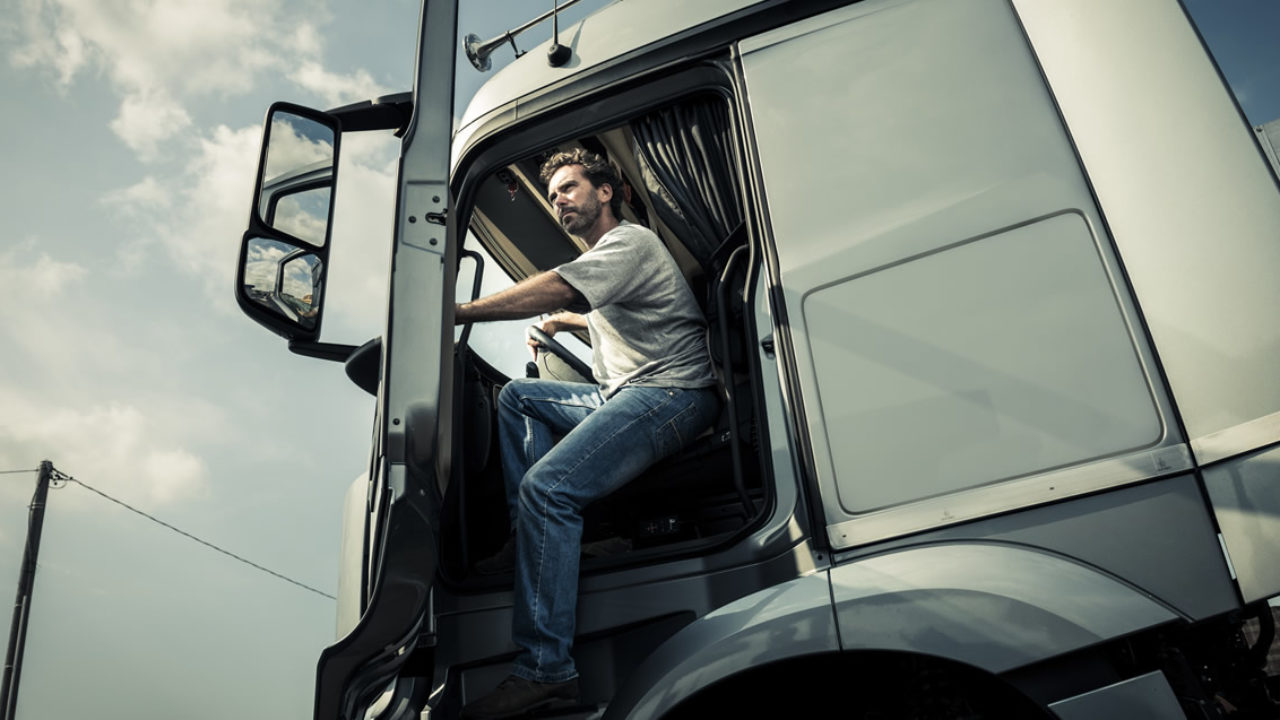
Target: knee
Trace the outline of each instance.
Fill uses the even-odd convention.
[[[519,498],[521,506],[529,511],[540,513],[545,509],[553,512],[560,511],[577,511],[578,509],[570,496],[560,488],[559,478],[543,473],[539,473],[534,470],[527,472],[520,485],[519,492]]]
[[[519,412],[524,394],[521,386],[525,384],[525,379],[512,379],[502,386],[498,396],[499,407],[513,412]]]
[[[543,477],[529,470],[521,480],[519,488],[519,498],[522,506],[538,509],[542,508],[550,498],[552,491],[551,487]]]

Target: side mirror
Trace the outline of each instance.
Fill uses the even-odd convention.
[[[333,120],[326,117],[315,118],[274,106],[269,113],[257,185],[255,210],[259,221],[270,228],[314,247],[323,247],[327,242],[330,225],[339,133]]]
[[[319,310],[322,293],[323,262],[316,253],[271,239],[252,237],[246,241],[243,263],[243,290],[253,301],[303,330],[312,331],[318,327]]]
[[[275,103],[268,112],[249,222],[242,241],[236,287],[237,301],[244,312],[264,326],[291,341],[314,342],[319,335],[341,129],[337,119],[325,113],[287,103]]]

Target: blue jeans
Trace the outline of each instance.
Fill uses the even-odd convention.
[[[627,385],[605,401],[595,385],[519,378],[505,385],[499,397],[499,438],[508,505],[516,535],[516,557],[512,639],[521,650],[513,665],[512,674],[537,682],[562,682],[578,676],[570,652],[574,635],[583,508],[619,488],[659,460],[678,451],[716,420],[720,404],[713,388],[689,389]]]

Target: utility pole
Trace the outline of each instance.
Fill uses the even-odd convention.
[[[6,657],[3,672],[3,681],[0,687],[0,720],[14,720],[27,625],[30,612],[33,587],[47,495],[53,472],[52,462],[45,460],[40,465],[36,490],[30,508],[27,538],[20,573]]]

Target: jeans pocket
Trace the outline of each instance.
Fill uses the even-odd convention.
[[[673,404],[681,406],[679,410],[658,428],[655,439],[656,450],[660,458],[666,457],[680,451],[702,432],[710,423],[714,422],[714,417],[707,419],[710,412],[709,404],[700,391],[670,390],[677,401]]]

